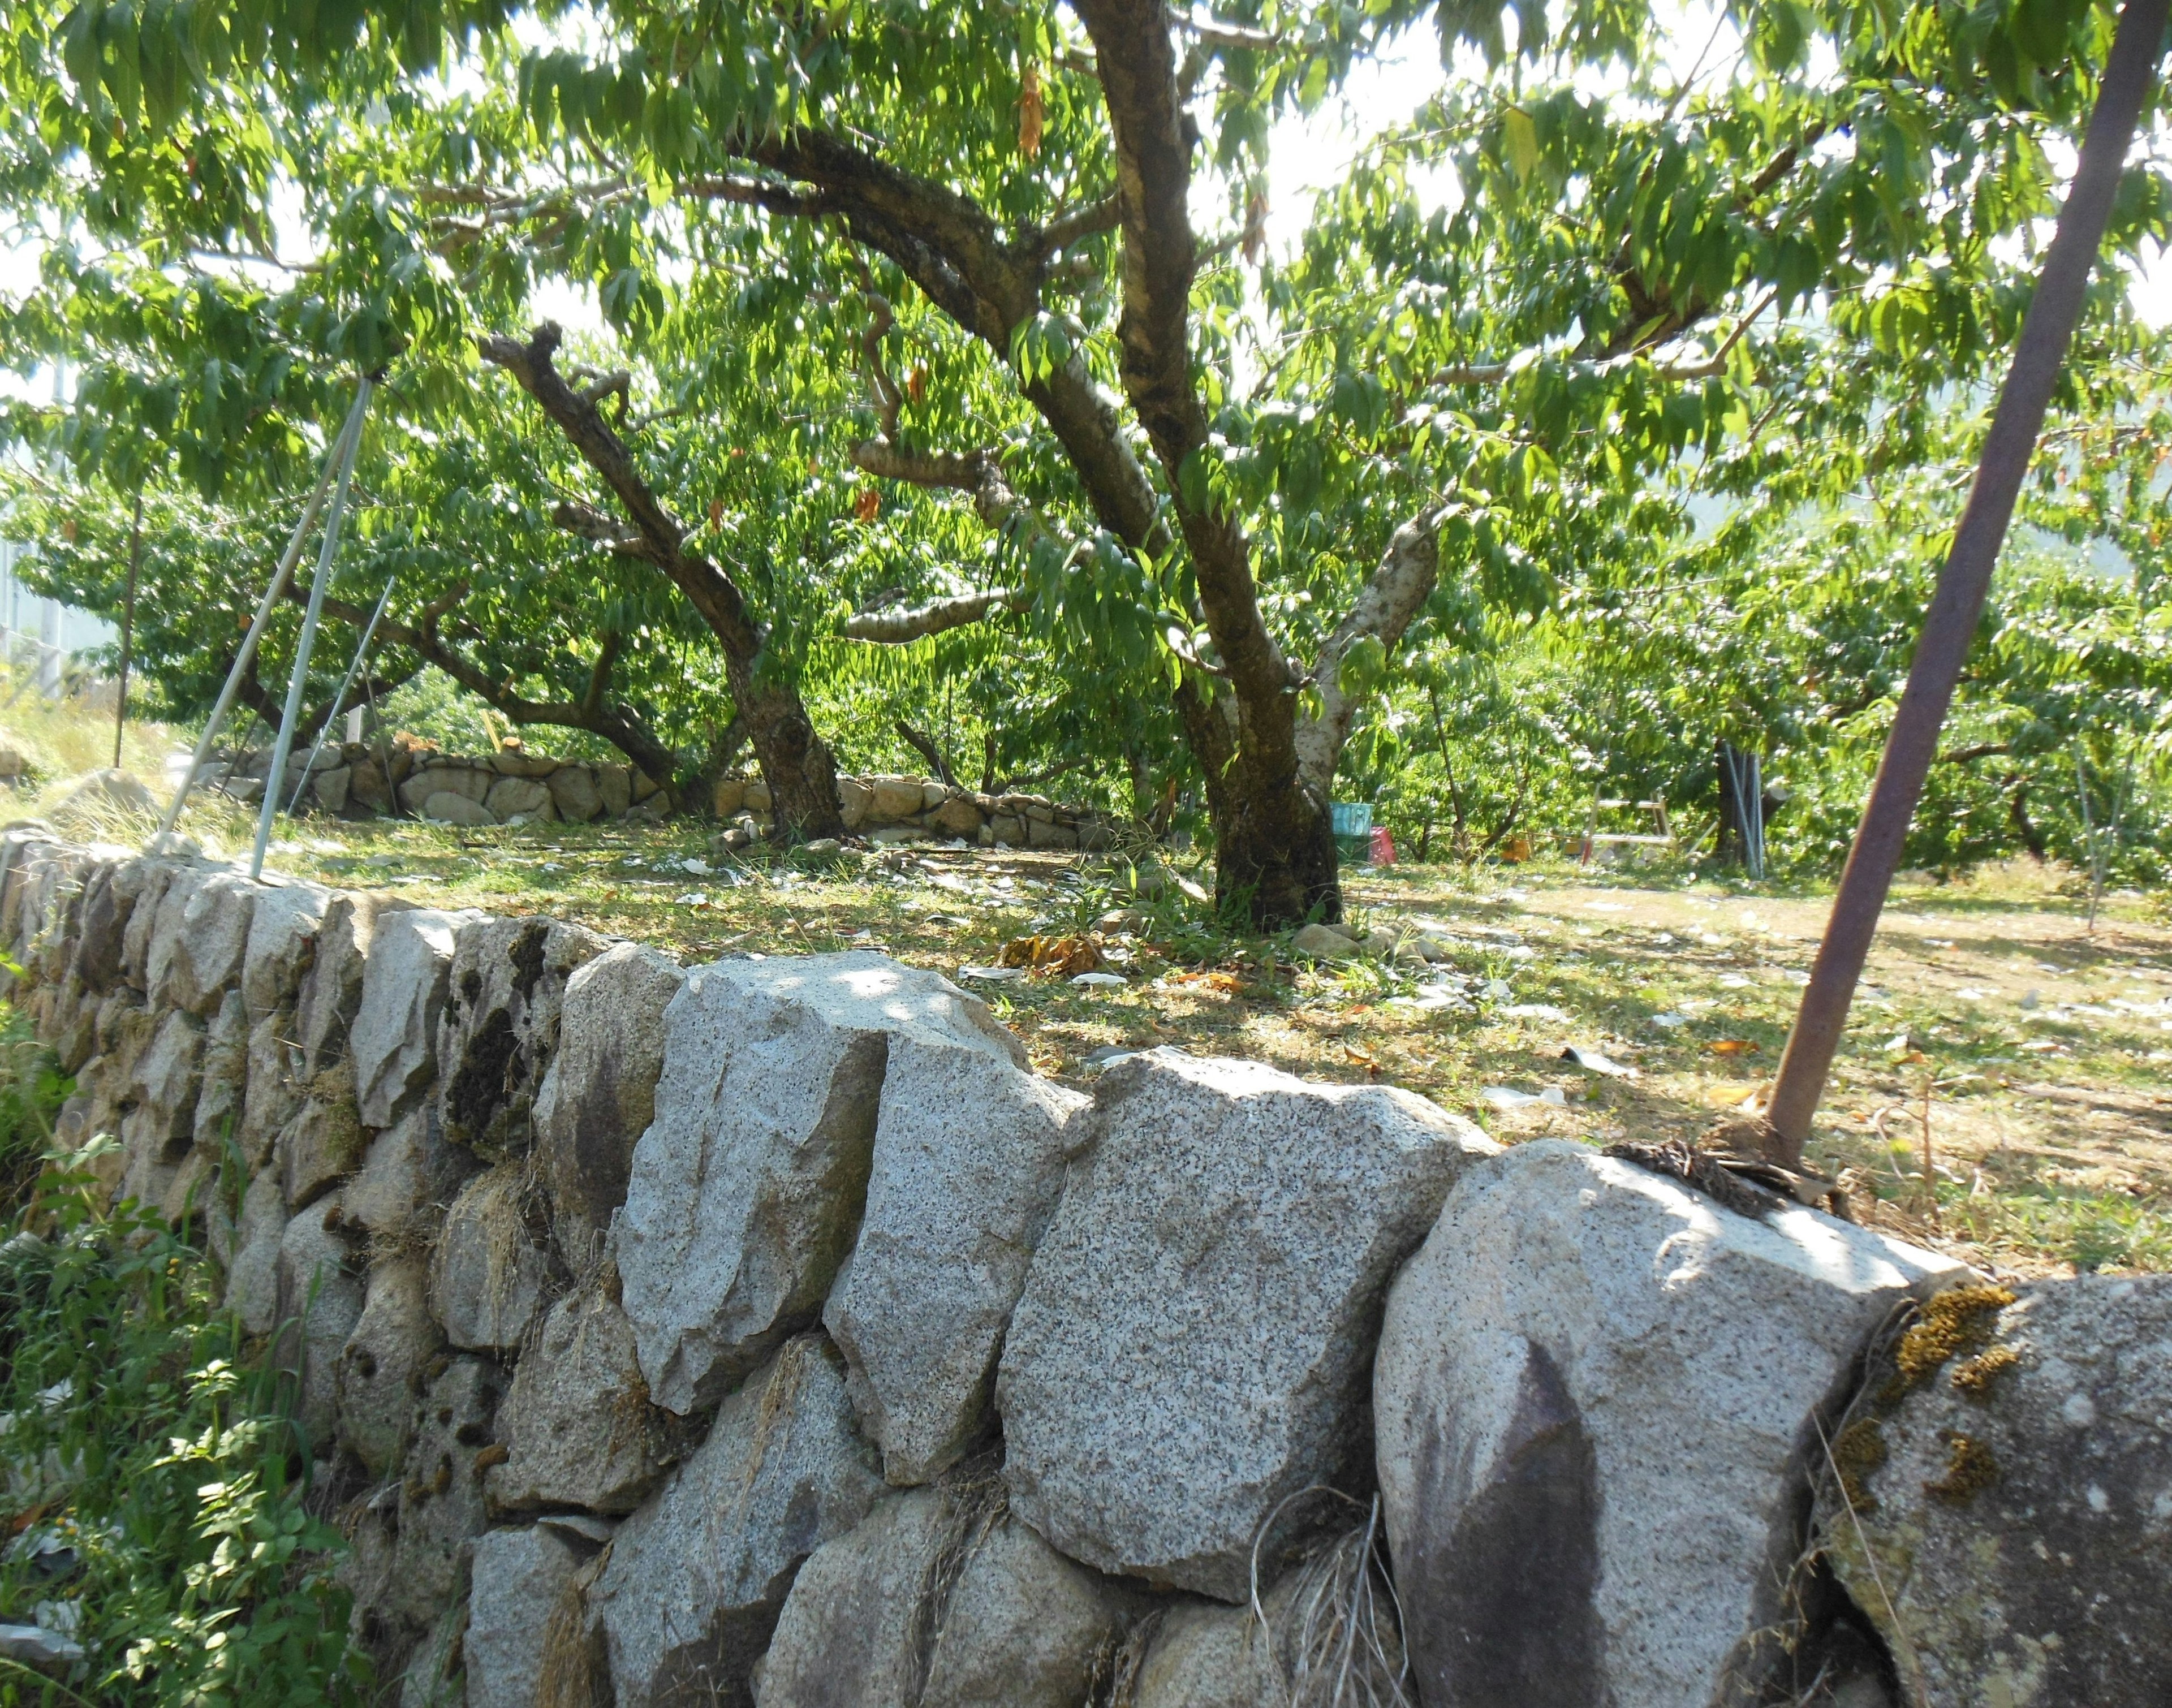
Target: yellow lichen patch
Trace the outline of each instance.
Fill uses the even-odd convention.
[[[2011,1347],[2000,1344],[1960,1364],[1949,1378],[1954,1387],[1973,1399],[1987,1400],[1998,1378],[2020,1362],[2019,1354]]]
[[[1902,1335],[1894,1355],[1904,1392],[1918,1387],[1954,1356],[1978,1352],[1989,1345],[2000,1312],[2015,1302],[2016,1295],[2005,1287],[1990,1286],[1953,1287],[1925,1302],[1917,1319]]]
[[[1877,1419],[1865,1415],[1847,1425],[1834,1440],[1829,1452],[1845,1498],[1858,1514],[1875,1510],[1877,1503],[1868,1490],[1866,1480],[1886,1462],[1889,1452]]]
[[[1992,1453],[1983,1443],[1961,1432],[1941,1431],[1949,1451],[1944,1476],[1924,1485],[1926,1491],[1939,1500],[1955,1505],[1965,1503],[1996,1481],[1998,1469]]]

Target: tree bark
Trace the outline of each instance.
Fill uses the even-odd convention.
[[[715,634],[724,653],[727,679],[769,788],[777,830],[788,841],[845,835],[833,755],[814,728],[796,689],[788,683],[766,679],[757,664],[766,636],[736,583],[722,567],[686,545],[687,534],[640,475],[629,448],[605,420],[592,395],[574,390],[557,371],[553,358],[563,336],[556,325],[547,323],[534,330],[526,343],[493,336],[478,341],[484,358],[507,369],[538,403],[613,493],[633,525],[633,535],[612,545],[651,561],[685,596]],[[589,532],[589,513],[561,522],[578,532]]]

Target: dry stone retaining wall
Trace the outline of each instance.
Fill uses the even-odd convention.
[[[405,740],[384,747],[367,744],[328,744],[312,764],[304,807],[353,819],[399,814],[465,825],[660,817],[669,802],[657,782],[631,765],[563,760],[513,748],[486,757],[449,755]],[[954,840],[1016,848],[1096,851],[1113,845],[1118,822],[1096,810],[1027,793],[983,794],[914,776],[840,776],[839,801],[847,831],[876,842]],[[769,787],[757,776],[719,780],[710,803],[718,816],[765,829],[771,817]],[[246,800],[260,800],[272,757],[269,750],[251,750],[237,760],[210,760],[198,775],[201,781]],[[292,757],[281,800],[293,796],[307,755]]]
[[[1398,1090],[1309,1084],[1259,1065],[1148,1051],[1111,1067],[1089,1096],[1036,1077],[981,1003],[938,978],[868,953],[725,961],[694,969],[562,923],[453,914],[113,848],[77,848],[26,825],[0,833],[0,943],[22,971],[10,992],[78,1081],[59,1125],[110,1189],[201,1222],[233,1307],[292,1372],[325,1499],[347,1516],[356,1630],[403,1705],[754,1704],[759,1708],[1281,1708],[1316,1635],[1374,1497],[1403,1611],[1330,1669],[1429,1708],[2161,1704],[2172,1637],[2171,1285],[2159,1276],[1991,1288],[1954,1263],[1791,1204],[1745,1218],[1672,1179],[1561,1141],[1500,1150],[1468,1124]]]

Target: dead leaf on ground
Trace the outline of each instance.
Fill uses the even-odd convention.
[[[1038,975],[1066,978],[1099,969],[1104,964],[1099,939],[1093,935],[1034,936],[1012,939],[1003,947],[997,965],[1005,968],[1028,968]]]
[[[1224,971],[1196,970],[1174,973],[1169,975],[1167,982],[1175,986],[1194,986],[1224,993],[1234,994],[1243,990],[1243,980],[1236,975]]]
[[[1712,1054],[1731,1056],[1757,1052],[1759,1046],[1752,1040],[1729,1038],[1714,1040],[1707,1046]]]

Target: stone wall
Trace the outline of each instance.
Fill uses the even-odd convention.
[[[906,776],[840,776],[840,801],[847,830],[875,843],[961,840],[984,846],[1097,851],[1113,846],[1120,822],[1093,808],[1058,803],[1043,796],[1017,793],[991,795],[946,786],[934,780]],[[752,827],[766,824],[771,813],[768,786],[756,777],[722,779],[716,786],[713,805],[719,818],[744,817]]]
[[[556,921],[440,912],[191,861],[70,846],[22,826],[0,835],[0,941],[23,970],[12,992],[77,1080],[59,1126],[113,1190],[202,1222],[232,1307],[293,1372],[325,1507],[347,1515],[356,1632],[401,1704],[1089,1708],[1260,1708],[1299,1700],[1505,1705],[2160,1702],[2172,1523],[2172,1292],[2162,1277],[1991,1287],[1953,1263],[1777,1196],[1738,1215],[1672,1177],[1560,1141],[1501,1150],[1467,1122],[1393,1088],[1309,1084],[1258,1064],[1148,1050],[1117,1061],[1085,1092],[1040,1078],[982,1004],[937,977],[866,953],[679,964]]]
[[[487,757],[446,755],[405,736],[387,744],[328,743],[310,765],[310,783],[302,807],[353,819],[377,817],[399,813],[465,826],[660,816],[669,803],[657,783],[632,765],[562,760],[513,747]],[[219,788],[245,801],[260,801],[272,757],[268,749],[207,762],[199,773],[199,785]],[[291,757],[281,794],[282,807],[296,788],[308,754]]]
[[[631,765],[562,760],[513,747],[489,756],[460,757],[404,737],[380,749],[369,744],[328,744],[313,762],[304,808],[358,819],[394,811],[438,821],[475,825],[662,816],[669,802],[657,783]],[[1028,794],[984,795],[919,777],[884,775],[839,777],[840,803],[848,832],[878,843],[960,839],[992,847],[1099,851],[1112,846],[1118,824],[1097,810]],[[199,774],[200,781],[247,801],[260,801],[272,755],[268,750],[250,750],[239,758],[208,761]],[[743,820],[750,833],[768,827],[770,791],[759,777],[732,776],[717,782],[711,803],[718,818]],[[282,799],[291,797],[308,755],[291,758]]]

